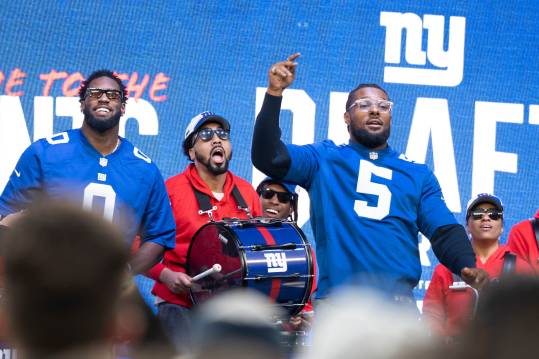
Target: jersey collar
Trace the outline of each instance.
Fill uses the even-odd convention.
[[[94,146],[90,143],[80,128],[77,131],[81,142],[89,151],[96,155],[100,157],[108,158],[112,157],[121,152],[121,150],[125,147],[124,145],[125,139],[118,136],[118,138],[120,142],[117,148],[112,152],[106,155],[101,154],[100,152],[96,150]]]
[[[358,143],[351,140],[350,139],[349,144],[355,151],[359,152],[362,156],[374,161],[385,157],[394,153],[393,149],[388,145],[387,147],[381,150],[373,150],[364,146],[364,145]]]

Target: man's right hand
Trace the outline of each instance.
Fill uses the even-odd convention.
[[[172,292],[177,293],[181,293],[189,289],[192,285],[192,278],[188,275],[182,272],[176,272],[171,270],[165,267],[161,272],[159,276],[159,280],[167,286]]]
[[[298,63],[294,61],[300,56],[300,53],[296,53],[289,56],[286,61],[277,62],[271,66],[268,74],[269,78],[269,85],[267,91],[268,94],[275,96],[282,96],[283,91],[294,81],[295,77],[295,70]]]

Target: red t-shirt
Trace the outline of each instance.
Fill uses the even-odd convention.
[[[431,327],[434,333],[444,336],[455,336],[461,334],[471,318],[476,297],[473,290],[469,287],[459,288],[449,288],[454,285],[454,281],[452,272],[440,263],[435,269],[429,286],[425,295],[423,305],[423,316]],[[476,256],[476,267],[484,270],[489,274],[490,280],[498,278],[503,273],[504,255],[511,251],[504,245],[500,245],[498,249],[484,263]],[[522,274],[530,274],[534,272],[530,265],[524,260],[517,256],[516,263],[516,272]]]

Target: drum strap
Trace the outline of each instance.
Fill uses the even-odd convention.
[[[199,206],[199,209],[198,214],[200,215],[206,213],[211,221],[213,221],[213,217],[212,212],[217,209],[217,207],[211,205],[210,198],[208,195],[201,192],[195,188],[193,186],[193,190]]]
[[[214,221],[213,217],[212,212],[218,208],[211,205],[210,197],[206,194],[200,191],[193,187],[193,190],[198,203],[200,209],[197,213],[202,214],[206,213],[211,221]],[[238,205],[237,207],[242,210],[246,212],[248,217],[251,219],[253,218],[251,213],[246,203],[237,187],[236,188],[235,184],[232,190],[232,195],[234,199]]]
[[[512,253],[507,252],[504,256],[503,271],[501,272],[505,275],[511,274],[515,272],[516,270],[516,255]]]
[[[232,190],[232,195],[234,199],[238,205],[238,209],[245,211],[249,219],[252,219],[253,217],[248,206],[247,205],[238,188],[234,185],[233,189]]]

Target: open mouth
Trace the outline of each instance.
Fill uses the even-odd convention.
[[[278,211],[272,208],[267,208],[265,211],[265,212],[268,217],[272,217],[273,218],[278,216]]]
[[[96,108],[95,108],[94,112],[97,114],[101,114],[106,115],[112,112],[110,108],[104,106],[100,106]]]
[[[223,147],[219,146],[213,148],[210,154],[210,157],[214,163],[219,164],[221,164],[225,162],[225,152]]]

